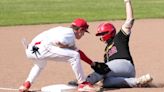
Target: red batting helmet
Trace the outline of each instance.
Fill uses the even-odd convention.
[[[105,41],[106,41],[111,38],[115,36],[116,32],[116,30],[114,26],[112,25],[114,24],[108,23],[103,23],[99,25],[97,31],[96,36],[102,36],[102,40]]]
[[[87,23],[87,21],[81,18],[79,18],[75,19],[72,23],[72,25],[82,28],[86,29],[86,32],[89,32],[87,30],[89,26]]]

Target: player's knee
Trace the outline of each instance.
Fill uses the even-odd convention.
[[[87,76],[86,80],[91,83],[94,84],[103,79],[103,75],[101,75],[95,72],[93,72],[93,73]]]
[[[33,61],[35,62],[35,66],[39,68],[40,69],[45,69],[43,68],[47,65],[47,61]]]
[[[72,64],[80,62],[80,54],[78,52],[74,52],[69,60],[70,63]]]
[[[73,58],[76,59],[80,59],[80,54],[79,53],[75,51],[73,55]]]

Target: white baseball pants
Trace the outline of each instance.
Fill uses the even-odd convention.
[[[32,51],[32,46],[29,45],[28,49],[26,49],[26,53],[27,57],[33,60],[34,61],[34,65],[30,72],[26,81],[30,81],[32,84],[41,71],[46,65],[48,60],[59,61],[64,61],[69,62],[76,77],[76,78],[80,84],[81,83],[84,82],[86,79],[84,75],[84,74],[81,64],[80,60],[80,56],[78,52],[74,50],[52,46],[47,49],[44,48],[46,47],[39,45],[38,44],[40,56],[38,53],[37,56],[33,53],[32,53],[31,49]]]

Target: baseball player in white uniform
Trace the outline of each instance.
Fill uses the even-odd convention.
[[[64,61],[69,62],[75,75],[77,80],[78,80],[79,85],[78,90],[80,91],[97,90],[88,82],[86,82],[86,78],[84,75],[84,74],[83,70],[81,66],[80,59],[84,60],[85,61],[90,64],[92,64],[92,62],[81,50],[77,49],[75,42],[76,39],[80,39],[85,33],[85,32],[89,32],[87,30],[89,26],[85,20],[81,18],[76,18],[71,25],[71,27],[63,27],[61,26],[50,29],[41,33],[35,37],[27,47],[26,51],[25,51],[28,58],[33,60],[34,61],[34,65],[31,70],[26,80],[23,84],[19,89],[20,92],[24,92],[28,91],[32,84],[35,80],[41,71],[42,70],[43,70],[46,65],[48,60],[53,60]]]

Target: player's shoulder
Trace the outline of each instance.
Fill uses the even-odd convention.
[[[66,27],[60,26],[56,26],[58,27],[54,27],[47,30],[48,31],[61,30],[68,30],[68,28]]]
[[[67,33],[65,34],[69,33],[73,33],[73,29],[69,27],[58,26],[56,27],[51,28],[48,30],[46,30],[50,33]]]
[[[120,29],[114,38],[115,39],[120,39],[121,37],[121,39],[125,38],[129,38],[130,34],[127,34],[126,31],[125,33],[123,29]]]
[[[48,31],[50,32],[47,32],[47,35],[52,37],[53,39],[55,35],[56,38],[61,38],[59,39],[64,38],[68,38],[68,37],[72,39],[73,38],[74,40],[75,36],[74,32],[72,28],[59,26],[60,27],[56,27]]]

